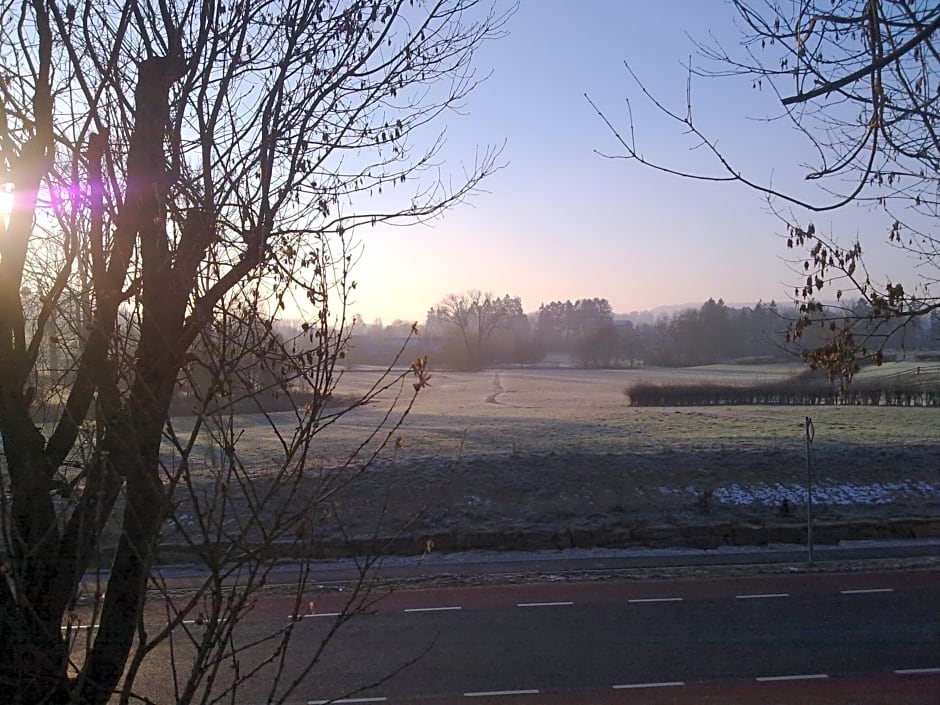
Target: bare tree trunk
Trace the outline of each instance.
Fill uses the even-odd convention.
[[[179,291],[174,284],[165,224],[166,195],[169,184],[163,142],[169,117],[169,88],[183,75],[183,60],[173,56],[150,58],[140,63],[136,102],[136,123],[128,159],[128,184],[124,207],[125,216],[139,235],[142,270],[142,309],[141,334],[134,369],[134,382],[124,414],[112,420],[107,444],[112,462],[126,481],[123,529],[113,561],[96,641],[83,673],[82,702],[105,705],[118,684],[135,637],[146,594],[146,586],[168,504],[158,470],[162,434],[184,350],[179,350],[188,291]]]

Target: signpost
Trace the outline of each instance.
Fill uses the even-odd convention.
[[[807,480],[807,534],[808,562],[812,566],[814,556],[812,512],[813,504],[813,482],[811,452],[815,433],[815,429],[811,418],[807,415],[805,418],[806,442]]]

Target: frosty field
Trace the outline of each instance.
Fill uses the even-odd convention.
[[[805,499],[807,468],[804,417],[811,416],[816,429],[812,452],[815,499],[819,520],[940,517],[940,427],[937,408],[743,406],[696,408],[637,408],[628,406],[623,390],[633,380],[741,382],[785,378],[798,368],[781,366],[715,366],[693,370],[586,371],[578,370],[505,370],[474,373],[435,373],[407,420],[376,464],[341,493],[332,509],[342,518],[346,532],[355,535],[393,535],[407,525],[406,533],[552,531],[643,523],[684,525],[727,520],[778,521],[785,498],[796,518]],[[357,409],[319,435],[310,475],[335,467],[385,413],[382,403]],[[241,447],[250,465],[263,474],[276,445],[254,415],[235,418],[245,433]],[[373,383],[375,372],[345,372],[336,392],[349,395]],[[895,368],[887,365],[874,374],[890,374]]]

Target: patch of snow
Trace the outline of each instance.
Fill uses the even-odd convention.
[[[835,485],[813,485],[813,500],[818,503],[844,506],[864,504],[872,505],[885,504],[907,499],[940,498],[940,486],[924,481],[915,482],[905,481],[863,484],[847,483]],[[778,483],[773,484],[765,483],[743,486],[736,483],[714,489],[713,500],[724,504],[741,505],[760,504],[770,506],[777,506],[785,499],[792,503],[804,503],[806,496],[806,487],[799,483],[785,485]],[[688,488],[672,488],[681,493],[687,493]]]
[[[913,499],[940,499],[940,486],[926,481],[896,481],[892,482],[860,484],[848,483],[831,485],[819,484],[813,486],[813,498],[815,503],[846,506],[853,505],[878,505]],[[791,505],[806,502],[806,486],[799,483],[784,484],[778,483],[758,483],[751,486],[735,483],[714,489],[712,499],[722,504],[779,506],[785,498]],[[702,489],[691,485],[684,486],[660,486],[655,489],[663,496],[697,497]]]

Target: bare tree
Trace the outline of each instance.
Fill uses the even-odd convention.
[[[473,369],[480,369],[484,363],[486,347],[494,332],[499,328],[507,325],[512,319],[524,315],[520,298],[507,295],[501,298],[476,290],[471,290],[461,294],[448,294],[429,311],[429,319],[436,319],[457,328],[464,344],[468,359],[468,365]]]
[[[138,697],[134,683],[143,661],[198,609],[205,611],[205,632],[185,631],[189,647],[174,678],[176,703],[208,702],[227,697],[262,666],[242,667],[232,632],[265,579],[275,547],[291,541],[302,559],[313,555],[316,512],[380,450],[409,406],[385,415],[333,474],[310,466],[315,437],[339,417],[334,391],[348,336],[345,302],[352,290],[350,240],[357,225],[430,218],[462,200],[497,166],[493,150],[480,155],[456,188],[438,178],[440,134],[422,130],[463,101],[477,83],[471,60],[479,45],[500,33],[506,17],[474,0],[333,0],[102,2],[41,0],[6,0],[0,4],[0,166],[14,205],[0,224],[0,516],[4,542],[0,603],[0,689],[12,703],[105,703],[117,692],[124,703]],[[261,385],[294,399],[288,422],[265,413],[280,452],[263,483],[243,460],[230,397]],[[161,587],[151,571],[167,530],[188,545],[210,576],[192,599],[176,605],[158,629],[145,616],[147,589]],[[344,408],[392,391],[391,405],[427,384],[424,361],[413,363],[414,390],[401,375],[384,375]],[[90,607],[95,626],[80,639],[70,626],[86,574],[104,568]],[[271,637],[270,701],[283,700],[298,681],[281,682],[289,627]],[[277,338],[272,321],[287,308],[308,312],[303,346]],[[193,396],[191,423],[172,421],[167,411],[180,392]]]
[[[819,199],[809,199],[771,186],[741,172],[694,120],[690,96],[684,113],[668,109],[627,66],[641,93],[713,158],[717,169],[711,173],[697,173],[643,155],[637,144],[633,119],[622,133],[592,101],[594,108],[610,128],[623,152],[611,156],[635,161],[649,168],[693,179],[743,184],[762,194],[788,224],[787,247],[805,250],[798,267],[804,282],[793,291],[801,312],[790,333],[797,340],[812,325],[828,326],[831,334],[824,344],[804,353],[805,360],[847,380],[858,370],[858,358],[869,356],[880,362],[883,347],[892,333],[940,308],[936,287],[940,253],[935,229],[940,206],[940,134],[937,127],[940,110],[940,56],[936,42],[940,25],[940,7],[929,0],[890,2],[883,0],[794,0],[784,3],[732,0],[744,33],[739,52],[730,52],[715,42],[696,44],[706,69],[689,69],[690,84],[693,76],[742,76],[757,89],[773,89],[786,116],[806,140],[818,159],[804,175],[821,189]],[[909,254],[919,265],[919,280],[904,283],[872,279],[864,264],[860,241],[843,245],[821,233],[812,222],[812,215],[854,204],[879,209],[889,215],[888,242]],[[868,305],[864,316],[851,306],[823,306],[819,297],[824,290],[840,302],[846,292],[858,294]]]

